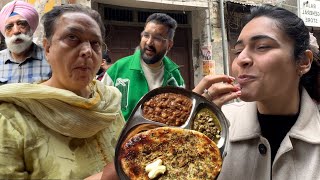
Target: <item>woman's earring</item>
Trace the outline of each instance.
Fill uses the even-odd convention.
[[[302,70],[300,70],[299,75],[301,78],[303,74]]]

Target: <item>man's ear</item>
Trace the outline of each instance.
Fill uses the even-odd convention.
[[[310,70],[313,59],[313,54],[311,50],[307,50],[303,53],[305,54],[304,58],[299,61],[298,66],[298,71],[299,71],[298,73],[301,77],[304,73],[305,74]]]
[[[50,48],[50,43],[48,39],[46,38],[44,38],[43,41],[43,46],[45,53],[46,58],[48,61],[48,55]]]
[[[102,59],[101,66],[103,66],[107,64],[106,61],[106,59]]]

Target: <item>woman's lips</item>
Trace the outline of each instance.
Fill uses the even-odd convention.
[[[240,85],[241,86],[250,82],[254,81],[256,78],[255,76],[249,75],[239,75],[237,80]]]
[[[80,67],[76,67],[75,69],[85,72],[87,71],[91,71],[91,69],[89,67],[85,66],[78,66]]]

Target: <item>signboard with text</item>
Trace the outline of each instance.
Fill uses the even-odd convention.
[[[202,60],[202,64],[203,76],[210,75],[214,75],[215,73],[215,62],[216,61],[212,60],[212,46],[210,45],[202,45],[200,49],[200,55]]]
[[[320,0],[300,0],[299,5],[299,15],[306,25],[306,26],[319,27],[320,27]]]
[[[213,60],[204,60],[202,61],[203,69],[203,76],[210,75],[214,75],[215,73],[215,61]]]

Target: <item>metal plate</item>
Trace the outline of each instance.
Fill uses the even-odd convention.
[[[204,98],[204,97],[186,89],[177,87],[161,87],[151,91],[144,96],[138,103],[132,112],[126,124],[121,133],[116,146],[115,153],[115,167],[118,175],[120,179],[125,180],[129,179],[123,171],[120,163],[119,156],[120,149],[123,143],[136,134],[143,131],[159,127],[168,126],[168,125],[150,120],[146,119],[143,115],[142,109],[144,103],[153,97],[159,94],[166,93],[170,93],[181,94],[191,99],[192,103],[192,107],[191,112],[187,120],[183,125],[178,127],[186,129],[192,129],[193,123],[195,118],[197,114],[201,109],[206,108],[210,110],[217,118],[220,124],[221,130],[221,136],[217,144],[218,147],[221,153],[222,158],[224,158],[226,154],[228,134],[228,122],[221,110],[216,105]]]

